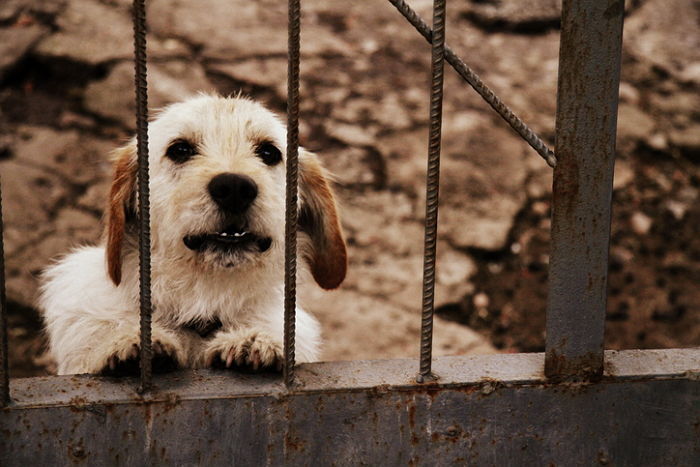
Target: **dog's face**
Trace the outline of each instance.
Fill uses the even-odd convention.
[[[286,130],[277,117],[260,105],[247,99],[201,96],[166,108],[149,126],[149,160],[152,244],[156,259],[161,258],[195,267],[222,269],[254,267],[264,261],[278,261],[284,245],[286,138]],[[346,254],[333,195],[316,156],[300,149],[300,229],[309,236],[309,248],[304,253],[316,281],[324,288],[334,288],[344,279],[346,265]],[[122,248],[125,235],[136,231],[136,161],[135,146],[134,142],[116,152],[115,171],[107,217],[107,260],[111,279],[118,285],[121,279]]]
[[[285,132],[283,126],[271,113],[252,101],[204,97],[171,106],[153,122],[151,134],[151,197],[154,237],[162,247],[186,257],[195,257],[198,263],[215,267],[233,268],[261,259],[272,247],[273,239],[276,247],[282,243],[284,220]]]

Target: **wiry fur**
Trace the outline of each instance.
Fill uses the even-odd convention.
[[[225,366],[279,367],[282,355],[283,329],[283,281],[286,130],[277,117],[250,99],[200,96],[164,109],[149,127],[149,145],[152,260],[153,339],[155,348],[173,358],[180,367],[205,367],[218,363]],[[99,373],[117,362],[135,357],[139,333],[139,308],[136,173],[135,145],[133,141],[114,154],[115,173],[106,214],[106,235],[102,245],[77,249],[45,270],[39,303],[48,331],[51,352],[58,364],[58,374]],[[300,238],[301,257],[307,259],[313,276],[323,288],[336,288],[345,276],[346,254],[333,195],[316,156],[300,149],[300,226],[304,234]],[[222,215],[206,190],[208,182],[219,173],[243,174],[254,180],[260,192],[246,214],[250,230],[272,238],[271,248],[263,252],[240,252],[227,256],[210,251],[194,252],[183,245],[186,234],[211,232],[220,227]],[[296,337],[296,357],[299,362],[315,361],[319,356],[320,328],[315,318],[297,308]],[[178,165],[164,156],[168,145],[181,137],[197,143],[198,156]],[[272,142],[283,153],[283,162],[267,167],[255,153],[255,146],[264,140]],[[222,328],[203,338],[186,325],[220,320]]]

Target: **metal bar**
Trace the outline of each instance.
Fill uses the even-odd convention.
[[[603,345],[610,229],[612,185],[614,164],[624,2],[619,0],[564,0],[562,11],[556,130],[557,167],[554,172],[551,258],[549,271],[550,285],[547,309],[546,340],[546,374],[552,378],[599,378],[603,371]]]
[[[137,127],[138,175],[139,232],[140,286],[140,373],[141,379],[139,392],[146,392],[152,387],[152,363],[151,320],[152,313],[151,292],[150,223],[148,141],[147,75],[146,34],[146,23],[145,0],[134,0],[133,5],[135,64],[136,113]]]
[[[544,354],[520,354],[437,357],[433,364],[442,377],[433,385],[411,384],[416,365],[414,359],[318,363],[299,365],[296,377],[299,384],[292,391],[280,393],[281,385],[276,375],[236,375],[204,370],[153,376],[161,391],[143,396],[134,395],[131,382],[90,376],[13,379],[13,406],[0,412],[0,448],[5,466],[85,464],[90,465],[326,465],[338,464],[379,465],[580,465],[697,465],[700,386],[696,380],[700,361],[700,349],[659,350],[607,352],[609,365],[605,382],[576,384],[551,384],[542,373]]]
[[[0,188],[0,408],[10,404],[9,371],[8,334],[7,325],[7,314],[5,280],[4,247],[4,229],[2,213],[2,197]]]
[[[432,37],[432,74],[430,108],[430,123],[426,194],[426,207],[423,282],[422,315],[420,351],[420,370],[416,380],[420,383],[436,379],[431,371],[434,300],[437,233],[439,193],[440,157],[444,69],[445,20],[446,16],[446,0],[434,0],[433,7],[433,23],[434,33]]]
[[[516,115],[500,99],[491,89],[482,82],[478,75],[455,54],[449,46],[445,45],[445,59],[464,80],[500,115],[551,167],[556,167],[556,158],[554,152]],[[432,36],[433,32],[430,28],[410,6],[403,0],[389,0],[397,9],[429,43],[432,43]]]
[[[298,192],[298,158],[299,132],[298,128],[299,110],[300,31],[300,19],[301,15],[300,0],[289,0],[288,5],[288,89],[287,112],[287,146],[286,191],[285,244],[285,275],[284,328],[284,351],[285,355],[284,370],[284,382],[290,388],[294,380],[295,349],[296,283],[296,255],[298,214],[297,210]]]

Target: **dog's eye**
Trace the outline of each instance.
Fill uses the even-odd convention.
[[[196,154],[196,150],[192,144],[183,140],[179,140],[174,142],[168,147],[166,152],[166,156],[174,162],[178,163],[182,163],[190,159],[194,155]]]
[[[261,158],[264,163],[269,166],[275,165],[281,161],[282,157],[280,150],[270,142],[265,142],[258,145],[255,151],[257,155]]]

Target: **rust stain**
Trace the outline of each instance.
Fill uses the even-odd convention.
[[[430,397],[431,401],[434,401],[436,397],[442,393],[443,392],[443,388],[438,386],[436,387],[427,387],[424,389],[427,396]]]
[[[444,430],[444,432],[434,432],[431,437],[433,441],[437,441],[442,440],[447,441],[451,443],[457,443],[460,439],[467,438],[469,434],[464,432],[461,426],[457,425],[451,425]]]
[[[602,352],[589,352],[575,359],[570,359],[560,353],[556,350],[552,350],[546,354],[545,365],[545,373],[550,382],[556,383],[561,382],[568,382],[585,381],[596,382],[601,380],[603,376]]]
[[[415,419],[416,407],[414,402],[411,402],[408,407],[408,413],[409,425],[411,429],[415,428]]]
[[[87,399],[80,397],[77,396],[70,399],[69,402],[71,410],[75,412],[79,412],[83,410],[83,406],[87,405],[88,403]]]
[[[482,396],[488,396],[494,393],[498,389],[504,385],[501,381],[491,378],[482,378],[480,381],[481,383],[479,387],[479,391]]]
[[[325,409],[325,401],[323,397],[323,395],[319,395],[319,396],[316,402],[316,410],[318,413],[322,413]]]
[[[481,384],[470,384],[463,387],[457,388],[458,391],[466,395],[474,394],[480,392],[481,388]]]
[[[68,442],[67,447],[68,456],[74,464],[82,463],[88,458],[88,453],[85,449],[83,442],[83,438],[80,438],[78,442],[74,444],[70,441]]]
[[[556,218],[560,215],[568,217],[575,211],[579,197],[579,165],[574,153],[557,153],[558,162],[555,172],[553,187],[553,217]],[[557,213],[558,208],[563,208],[563,212]]]
[[[305,441],[298,437],[293,437],[289,434],[285,436],[285,445],[288,450],[303,452],[305,449]]]
[[[180,403],[180,399],[178,395],[174,393],[167,393],[166,396],[163,407],[163,412],[161,413],[166,413],[177,407]]]

